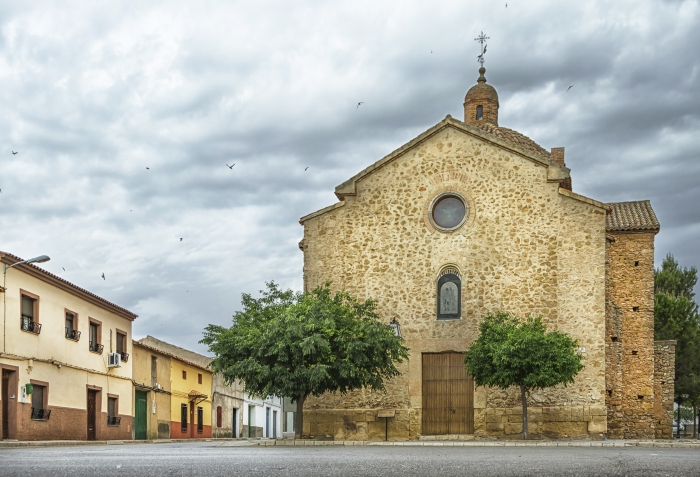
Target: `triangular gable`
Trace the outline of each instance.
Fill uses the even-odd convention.
[[[443,120],[381,159],[364,169],[354,176],[336,187],[335,192],[336,196],[342,201],[345,196],[352,196],[356,194],[356,182],[393,161],[447,128],[452,128],[519,155],[548,168],[548,181],[560,181],[570,176],[570,169],[560,165],[544,155],[528,149],[496,136],[478,127],[470,125],[455,119],[449,114]]]

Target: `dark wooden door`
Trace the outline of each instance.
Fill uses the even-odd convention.
[[[9,439],[9,372],[5,370],[2,370],[1,395],[0,397],[2,401],[2,439]]]
[[[466,373],[463,361],[464,357],[463,353],[446,352],[448,353],[423,353],[422,358],[422,382],[423,386],[422,435],[469,434],[474,433],[473,414],[473,398],[474,390],[472,378]]]
[[[137,391],[135,393],[135,408],[134,431],[134,436],[136,440],[147,440],[147,392]]]
[[[87,409],[87,440],[96,440],[96,425],[97,421],[96,417],[97,391],[92,390],[88,390]]]

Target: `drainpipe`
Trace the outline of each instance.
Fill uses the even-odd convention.
[[[6,281],[7,265],[3,263],[3,285],[2,289],[3,299],[3,353],[7,352],[6,351]]]

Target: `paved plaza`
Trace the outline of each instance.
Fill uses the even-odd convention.
[[[105,445],[0,449],[0,476],[87,476],[146,476],[150,477],[201,476],[379,476],[383,477],[402,476],[503,476],[700,476],[700,451],[693,449],[626,447],[553,447],[399,446],[260,446],[244,441]]]

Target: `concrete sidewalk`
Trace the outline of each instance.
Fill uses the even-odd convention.
[[[334,441],[299,440],[268,440],[259,442],[258,446],[390,446],[437,447],[443,446],[462,447],[584,447],[640,447],[663,448],[681,448],[700,449],[700,440],[615,440],[593,441],[588,440],[574,441],[544,441],[540,440],[522,441],[466,441],[462,440],[456,441]]]
[[[162,444],[177,443],[200,442],[237,442],[241,445],[249,445],[253,446],[267,441],[259,438],[255,439],[239,438],[207,438],[203,439],[170,439],[148,440],[118,440],[96,441],[63,440],[43,441],[22,441],[6,440],[0,441],[0,449],[7,448],[30,447],[51,447],[74,446],[118,445],[139,444]]]
[[[434,441],[343,441],[299,440],[227,438],[209,438],[205,439],[170,439],[143,441],[139,440],[87,441],[0,441],[0,449],[9,448],[20,448],[113,445],[191,443],[204,442],[228,443],[232,446],[279,446],[283,447],[300,446],[401,446],[424,447],[526,447],[635,447],[700,449],[700,440],[613,440],[593,441],[589,440],[555,441],[532,440],[528,441],[459,440],[455,441],[444,440]]]

